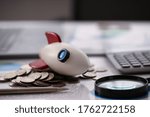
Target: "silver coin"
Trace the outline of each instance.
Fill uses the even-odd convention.
[[[24,65],[23,65],[19,68],[25,70],[26,71],[26,75],[29,75],[27,74],[31,73],[32,69],[28,64]]]
[[[11,83],[13,84],[9,84],[13,87],[19,87],[17,86],[25,87],[30,86],[26,84],[21,82],[22,79],[24,79],[24,77],[18,77],[15,79],[11,80]]]
[[[52,84],[40,81],[35,81],[33,84],[36,86],[45,87],[50,86]]]
[[[20,82],[18,85],[24,87],[33,87],[33,84]]]
[[[79,79],[87,79],[87,77],[85,77],[82,75],[78,76]]]
[[[31,74],[28,76],[30,79],[38,80],[41,76],[41,73],[36,72]]]
[[[16,71],[16,75],[19,76],[25,75],[26,74],[26,70],[22,69],[20,69]]]
[[[12,83],[16,83],[16,79],[12,79],[11,81]]]
[[[14,78],[9,84],[10,87],[18,87],[23,86],[21,82],[17,81],[16,82]]]
[[[95,80],[98,80],[100,78],[98,77],[95,77],[91,79]]]
[[[24,77],[20,79],[20,82],[23,83],[32,83],[37,79],[30,77]]]
[[[39,80],[44,80],[48,78],[49,77],[49,73],[47,72],[42,72],[41,74],[41,78],[40,76]]]
[[[19,76],[21,77],[17,77],[16,79],[11,80],[11,82],[16,83],[20,83],[20,82],[23,77]]]
[[[51,78],[53,77],[48,77],[45,79],[41,81],[47,82],[53,79]]]
[[[26,73],[26,75],[29,75],[32,71],[32,69],[25,69]]]
[[[17,77],[16,72],[10,72],[5,74],[4,75],[4,79],[9,80],[13,79]]]
[[[42,81],[49,81],[53,79],[54,78],[54,74],[53,73],[49,73],[49,76],[45,79]]]
[[[108,70],[104,68],[97,68],[96,67],[95,72],[106,72]]]
[[[96,77],[96,73],[94,72],[87,72],[82,75],[86,78],[92,78]]]
[[[30,64],[26,64],[24,65],[23,65],[19,68],[22,69],[33,69],[28,65]]]
[[[20,83],[22,82],[18,83],[14,83],[12,81],[9,85],[9,86],[14,87],[29,87],[34,86],[32,84]]]
[[[54,74],[53,73],[49,73],[49,76],[45,79],[42,81],[50,81],[54,78]]]

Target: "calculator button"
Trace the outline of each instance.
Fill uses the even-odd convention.
[[[122,68],[130,68],[130,65],[121,65]]]
[[[143,63],[143,66],[150,66],[150,63]]]
[[[137,61],[130,61],[131,64],[139,64],[139,62]]]
[[[141,61],[142,64],[145,64],[150,63],[149,61]]]
[[[139,64],[132,64],[133,67],[141,67],[141,65]]]
[[[131,65],[129,63],[125,62],[119,62],[120,65]]]
[[[127,62],[117,62],[121,65],[131,65]]]
[[[148,60],[144,57],[138,57],[136,58],[140,61],[146,61]]]

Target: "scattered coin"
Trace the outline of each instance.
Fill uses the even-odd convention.
[[[30,69],[25,69],[26,71],[26,75],[28,75],[33,71]]]
[[[100,78],[98,77],[95,77],[91,79],[96,80]]]
[[[33,87],[33,84],[31,83],[26,83],[20,82],[19,85],[23,87]]]
[[[4,75],[4,79],[9,80],[13,79],[18,76],[16,74],[15,72],[10,72],[5,74]]]
[[[31,79],[36,80],[40,78],[41,77],[41,73],[36,72],[31,74],[27,77],[30,77]]]
[[[39,81],[35,81],[34,84],[35,86],[46,87],[52,85],[50,83]]]
[[[29,75],[27,74],[31,73],[32,69],[27,63],[26,65],[22,65],[20,69],[22,69],[26,71],[26,75]]]
[[[39,80],[43,80],[48,78],[49,77],[49,73],[47,72],[42,72],[41,74],[41,78],[40,76]]]
[[[48,77],[45,79],[41,81],[47,82],[52,80],[52,77],[48,76],[50,77]]]
[[[21,77],[17,77],[16,79],[11,80],[11,82],[16,83],[20,83],[21,79],[23,79],[23,77],[19,76]]]
[[[22,69],[20,69],[16,71],[16,75],[19,76],[25,75],[26,74],[26,70]]]
[[[78,76],[79,79],[87,79],[87,77],[85,77],[82,75]]]
[[[24,77],[20,79],[20,82],[25,83],[32,83],[36,80],[34,78],[30,77]]]
[[[10,83],[11,87],[22,86],[20,87],[25,87],[32,86],[30,84],[26,84],[21,82],[21,80],[25,77],[18,77],[15,79],[11,80],[11,85]]]
[[[96,73],[94,72],[87,72],[83,74],[84,78],[92,78],[96,77]]]
[[[49,73],[49,76],[45,79],[42,81],[49,81],[53,79],[54,78],[54,74],[53,73]]]
[[[106,72],[108,70],[104,68],[97,68],[96,67],[95,72]]]
[[[22,69],[33,69],[28,65],[30,64],[26,64],[24,65],[23,65],[19,68]]]
[[[18,85],[22,87],[33,87],[33,84],[25,83],[20,82]]]
[[[19,82],[21,83],[12,82],[8,84],[10,85],[8,86],[13,87],[28,87],[23,84],[24,83]]]
[[[16,83],[16,79],[12,79],[11,81],[12,83]]]

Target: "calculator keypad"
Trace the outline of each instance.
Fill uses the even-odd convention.
[[[128,68],[132,67],[136,68],[141,67],[145,67],[150,66],[150,52],[134,52],[130,53],[118,54],[114,54],[114,57],[118,63],[119,63],[122,68]]]
[[[150,51],[135,51],[133,52],[119,52],[107,53],[106,55],[108,59],[114,66],[117,70],[124,74],[133,73],[137,74],[142,73],[150,73]]]

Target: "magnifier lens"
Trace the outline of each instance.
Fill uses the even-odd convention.
[[[120,75],[116,75],[112,76],[108,76],[101,78],[97,80],[96,79],[95,86],[95,94],[99,96],[111,98],[134,98],[145,95],[148,93],[148,80],[145,79],[137,76]]]
[[[102,82],[104,83],[99,83],[98,86],[99,87],[110,89],[115,90],[127,90],[137,88],[142,86],[145,85],[141,82],[129,80],[111,80],[113,81]]]

